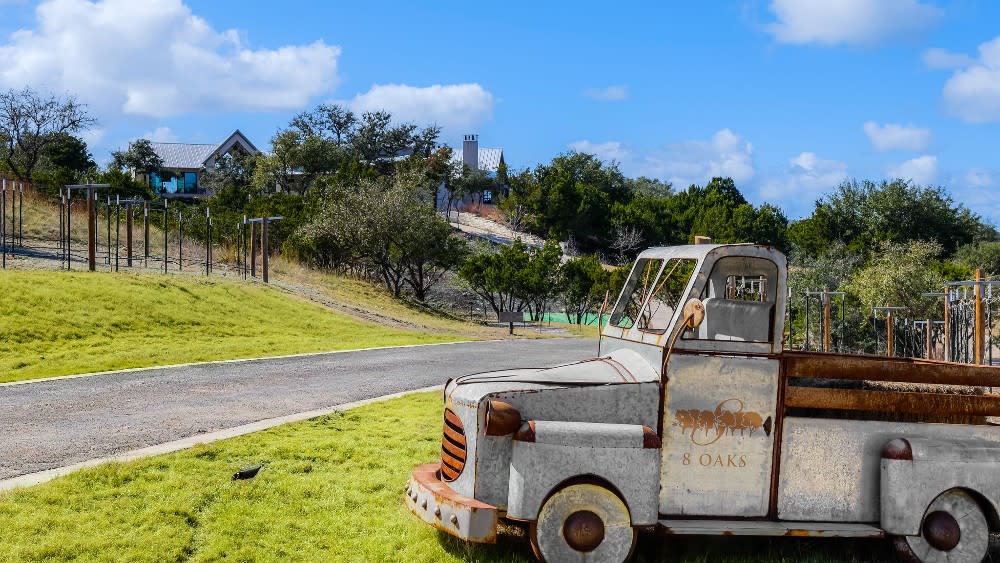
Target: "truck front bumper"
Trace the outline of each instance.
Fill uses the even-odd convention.
[[[413,471],[407,489],[407,506],[413,514],[440,530],[467,541],[482,543],[495,543],[498,518],[497,507],[455,493],[439,476],[440,463],[432,463],[416,467]]]

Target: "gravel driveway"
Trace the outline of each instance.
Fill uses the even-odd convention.
[[[538,340],[479,342],[334,353],[310,356],[144,370],[6,386],[0,387],[0,479],[31,473],[267,419],[443,383],[449,377],[487,370],[554,365],[595,355],[595,339],[548,339]]]

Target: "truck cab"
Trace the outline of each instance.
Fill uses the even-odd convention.
[[[415,469],[407,490],[407,503],[414,514],[443,531],[472,542],[495,542],[499,519],[526,523],[534,552],[544,561],[624,561],[630,557],[642,528],[672,534],[694,534],[894,537],[898,549],[922,561],[981,561],[990,529],[996,529],[1000,479],[983,469],[1000,459],[1000,431],[982,417],[1000,413],[1000,403],[975,392],[973,385],[1000,384],[995,368],[901,359],[782,351],[788,267],[783,253],[761,245],[706,245],[652,248],[640,253],[601,333],[598,357],[562,366],[471,374],[445,384],[441,460]],[[866,382],[943,383],[969,387],[969,393],[934,390],[867,390]]]

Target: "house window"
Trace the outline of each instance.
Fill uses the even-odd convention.
[[[198,189],[197,174],[196,172],[185,172],[183,175],[183,179],[184,189],[185,193],[196,193]]]
[[[182,186],[182,180],[176,177],[173,173],[166,171],[161,171],[156,178],[160,193],[177,193]]]
[[[149,175],[149,182],[154,191],[160,191],[162,186],[162,182],[159,172],[151,172]]]

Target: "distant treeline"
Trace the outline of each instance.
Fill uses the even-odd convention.
[[[340,106],[325,104],[297,115],[271,138],[271,154],[226,156],[199,181],[214,196],[183,208],[187,236],[200,237],[205,206],[212,210],[214,242],[233,245],[243,216],[283,215],[271,233],[271,245],[307,264],[373,279],[397,295],[425,300],[431,288],[453,272],[497,311],[510,308],[537,311],[556,303],[577,316],[597,308],[608,293],[614,294],[623,274],[608,267],[627,265],[641,248],[690,243],[696,235],[711,236],[715,242],[751,242],[775,246],[790,255],[792,292],[823,288],[847,290],[856,309],[889,303],[912,307],[915,315],[930,314],[932,307],[918,292],[937,290],[943,281],[970,277],[974,268],[1000,275],[1000,238],[995,227],[949,196],[944,188],[917,185],[904,180],[843,182],[816,201],[809,217],[790,222],[778,205],[752,205],[731,178],[713,178],[704,185],[676,186],[653,178],[626,178],[617,166],[589,154],[570,152],[529,169],[485,172],[467,169],[440,140],[440,129],[395,122],[389,112],[354,113]],[[133,179],[135,172],[147,174],[163,166],[147,140],[135,141],[100,170],[79,133],[94,122],[72,98],[47,98],[28,89],[5,92],[0,102],[0,171],[33,180],[36,186],[55,195],[61,185],[86,181],[108,183],[120,194],[157,198],[148,185]],[[447,205],[464,198],[479,202],[489,190],[507,225],[551,240],[545,248],[474,246],[455,235],[437,207],[442,194]],[[24,127],[24,114],[38,110],[30,134]],[[557,258],[564,250],[577,259],[560,266]],[[863,313],[851,322],[862,323]]]

